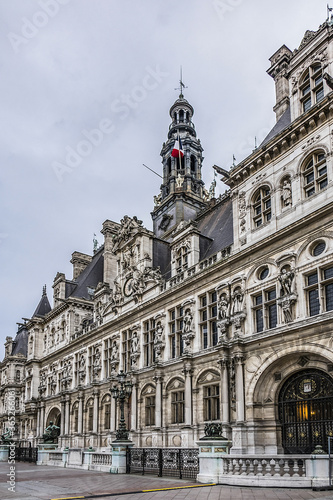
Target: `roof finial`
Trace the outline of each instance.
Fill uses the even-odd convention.
[[[333,16],[332,11],[333,13],[333,8],[328,5],[330,4],[327,4],[327,21],[328,23],[332,23],[333,21]]]
[[[182,66],[180,66],[180,81],[179,79],[180,86],[174,89],[176,90],[180,90],[180,93],[179,98],[182,99],[184,98],[183,91],[184,88],[189,88],[183,83],[182,78]]]
[[[46,290],[46,283],[43,287],[43,290],[42,295],[45,296],[47,295]]]

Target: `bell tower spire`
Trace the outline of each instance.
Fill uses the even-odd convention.
[[[201,170],[203,158],[202,154],[203,149],[197,136],[194,124],[192,120],[194,112],[192,105],[184,98],[183,90],[187,88],[183,83],[181,74],[179,89],[180,93],[179,97],[170,108],[170,122],[167,141],[163,144],[161,152],[163,171],[163,179],[160,195],[155,196],[155,206],[152,216],[154,224],[154,233],[159,237],[165,237],[182,221],[194,219],[199,211],[205,206],[204,195],[204,185],[201,175]]]

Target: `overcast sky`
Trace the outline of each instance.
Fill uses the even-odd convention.
[[[298,47],[306,29],[315,30],[326,20],[326,0],[0,0],[0,68],[1,124],[0,145],[1,170],[0,187],[1,218],[0,227],[1,287],[0,344],[16,333],[16,322],[33,314],[45,284],[52,304],[52,284],[57,271],[64,272],[67,278],[72,279],[71,255],[74,250],[92,254],[94,232],[100,244],[104,240],[100,232],[105,219],[119,221],[125,214],[139,217],[147,228],[152,229],[150,213],[153,208],[153,196],[159,193],[160,179],[141,165],[144,163],[161,174],[160,149],[167,136],[170,106],[178,96],[179,67],[183,66],[183,79],[188,88],[183,92],[196,111],[193,120],[204,149],[203,178],[208,186],[213,178],[213,163],[229,170],[234,155],[239,162],[254,149],[254,136],[260,142],[276,122],[272,108],[275,103],[274,82],[266,73],[271,55],[284,43],[292,50]],[[218,183],[217,195],[226,189]],[[0,359],[4,351],[0,346]]]

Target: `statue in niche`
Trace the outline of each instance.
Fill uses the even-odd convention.
[[[183,334],[186,334],[191,332],[192,330],[192,321],[193,317],[190,308],[185,309],[185,313],[183,321]]]
[[[218,306],[218,320],[223,320],[228,318],[229,314],[229,299],[226,293],[222,293],[219,297]]]
[[[134,332],[132,337],[131,344],[131,352],[132,354],[136,354],[138,351],[138,339],[137,332]]]
[[[283,268],[280,275],[278,277],[281,287],[281,296],[290,295],[292,294],[292,285],[294,277],[294,272],[285,268]]]
[[[184,181],[184,177],[181,176],[179,172],[178,175],[176,179],[176,188],[181,188],[183,185]]]
[[[160,321],[159,321],[156,326],[154,341],[154,344],[158,344],[158,343],[162,342],[163,328],[163,327]]]
[[[238,287],[234,290],[232,298],[233,299],[232,310],[232,315],[243,312],[243,308],[244,294],[243,290],[239,287]]]
[[[282,190],[282,198],[284,206],[288,206],[292,205],[292,194],[290,178],[286,178],[283,183]]]
[[[113,361],[118,360],[118,349],[117,342],[114,340],[112,347],[111,356],[111,360]]]

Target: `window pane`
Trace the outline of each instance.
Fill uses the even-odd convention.
[[[255,297],[255,305],[259,305],[262,304],[262,295],[259,295]]]
[[[333,267],[329,268],[324,270],[324,279],[328,279],[333,278]]]
[[[325,286],[325,293],[326,311],[328,311],[333,310],[333,284],[330,284]]]
[[[256,321],[256,331],[259,332],[263,331],[263,313],[262,309],[258,309],[255,311]]]
[[[311,174],[306,175],[306,184],[307,184],[311,183],[314,179],[314,172],[309,173]]]
[[[319,188],[320,190],[325,188],[326,187],[328,183],[327,179],[325,179],[319,183]]]
[[[309,286],[315,284],[319,283],[318,282],[318,276],[316,271],[315,273],[314,273],[310,275],[308,275],[307,280]]]
[[[309,310],[310,316],[313,316],[319,314],[320,309],[318,293],[318,289],[313,290],[309,291]]]
[[[324,89],[322,88],[316,91],[316,101],[317,103],[321,101],[324,97]]]
[[[275,328],[277,324],[277,308],[276,304],[272,304],[274,305],[270,305],[268,309],[269,321],[269,328]]]
[[[276,297],[276,291],[274,290],[270,290],[272,291],[268,291],[267,294],[267,300],[270,300],[268,301],[275,299]]]
[[[311,98],[309,98],[303,102],[303,110],[304,112],[308,111],[311,107]]]

